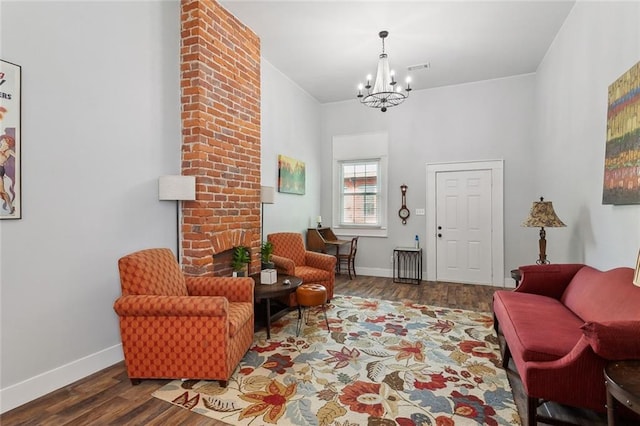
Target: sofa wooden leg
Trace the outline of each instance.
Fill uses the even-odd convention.
[[[511,356],[510,351],[508,346],[505,341],[504,353],[502,359],[502,366],[504,370],[508,369],[509,360]]]
[[[220,386],[220,387],[225,388],[228,386],[228,381],[226,380],[220,380],[218,381]]]
[[[537,426],[537,418],[538,398],[527,396],[527,414],[526,412],[527,420],[527,426]]]
[[[130,379],[131,384],[134,386],[139,385],[142,381],[142,379]]]

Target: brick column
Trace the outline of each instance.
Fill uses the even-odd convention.
[[[253,255],[252,272],[259,271],[260,219],[260,41],[256,34],[213,0],[182,0],[181,5],[181,41],[182,167],[182,174],[196,176],[196,201],[184,201],[182,229],[183,268],[186,273],[199,276],[212,274],[215,255],[239,245],[250,247]]]

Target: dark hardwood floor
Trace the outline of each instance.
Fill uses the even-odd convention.
[[[152,397],[152,393],[170,380],[145,380],[137,386],[132,386],[127,378],[124,363],[120,362],[99,372],[6,413],[0,416],[0,426],[24,425],[55,426],[76,425],[226,425],[221,422],[187,411]],[[391,300],[407,300],[432,305],[490,312],[493,292],[499,288],[464,284],[438,283],[424,281],[419,285],[393,283],[391,278],[365,277],[349,280],[347,275],[337,276],[335,293]],[[540,408],[547,415],[586,426],[606,425],[606,418],[601,415],[548,403]],[[520,413],[524,413],[525,401],[519,379],[510,375],[510,380]]]

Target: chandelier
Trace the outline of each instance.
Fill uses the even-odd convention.
[[[359,98],[361,103],[373,108],[380,108],[381,112],[386,112],[388,108],[398,105],[404,101],[408,96],[411,90],[410,83],[410,76],[406,80],[407,86],[403,92],[403,88],[397,84],[394,71],[390,70],[388,56],[385,52],[385,47],[384,43],[385,39],[388,35],[388,31],[380,31],[379,36],[382,41],[382,52],[379,57],[376,79],[373,87],[371,84],[371,74],[366,77],[366,85],[359,84],[357,98]],[[367,93],[362,93],[365,88]]]

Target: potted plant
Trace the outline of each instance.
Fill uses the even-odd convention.
[[[234,247],[231,265],[236,276],[246,276],[247,274],[248,265],[251,260],[250,253],[248,248],[244,246],[238,246]]]
[[[274,248],[272,243],[268,241],[262,242],[261,251],[261,259],[262,269],[275,269],[275,264],[271,260],[273,253]]]

